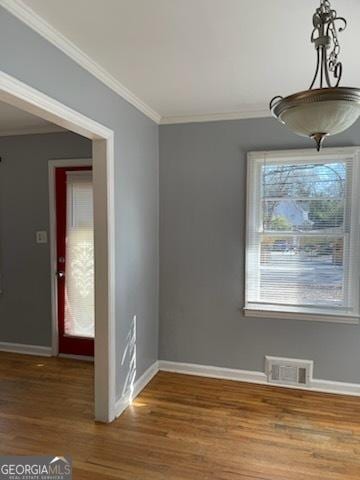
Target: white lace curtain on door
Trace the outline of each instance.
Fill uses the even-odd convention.
[[[91,171],[69,171],[67,175],[67,221],[66,244],[66,274],[65,303],[65,334],[72,336],[94,338],[94,238],[93,215],[93,188]]]

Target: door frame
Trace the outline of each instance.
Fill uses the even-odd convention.
[[[115,371],[115,226],[114,175],[114,132],[107,127],[70,108],[56,100],[29,86],[4,72],[0,71],[0,100],[19,108],[92,140],[93,177],[94,197],[94,225],[95,293],[95,373],[94,377],[95,391],[95,420],[103,422],[111,422],[115,417],[115,384],[116,380]]]
[[[56,197],[55,178],[56,168],[69,167],[83,167],[92,166],[92,158],[82,158],[80,159],[57,159],[48,161],[49,200],[49,214],[50,260],[51,295],[52,325],[52,356],[58,356],[72,358],[76,358],[80,360],[92,360],[92,357],[88,357],[80,355],[74,356],[76,355],[59,354],[58,310],[58,289],[56,271],[57,273],[57,239],[56,216]]]

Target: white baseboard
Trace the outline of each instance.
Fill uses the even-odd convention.
[[[118,418],[123,412],[132,402],[140,393],[158,372],[159,370],[159,361],[155,361],[143,374],[143,375],[136,380],[133,386],[131,393],[124,396],[116,401],[115,408],[115,414]]]
[[[177,373],[230,380],[273,386],[283,388],[288,388],[327,393],[332,393],[346,395],[360,396],[360,384],[349,383],[326,380],[312,379],[310,387],[281,385],[277,384],[275,385],[268,382],[266,374],[262,372],[226,368],[203,365],[159,360],[159,370]]]
[[[0,342],[0,351],[6,352],[17,353],[32,355],[51,357],[52,353],[52,348],[43,346],[34,345],[30,345],[15,343],[4,342]]]
[[[360,384],[341,382],[326,380],[313,379],[312,384],[310,390],[327,393],[341,394],[344,395],[360,396]]]
[[[263,384],[267,383],[267,376],[262,372],[242,370],[218,367],[203,365],[159,360],[159,370],[164,371],[186,374],[215,378]]]

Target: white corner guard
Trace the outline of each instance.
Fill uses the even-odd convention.
[[[51,347],[40,346],[36,345],[30,345],[15,343],[4,342],[0,342],[0,351],[7,352],[34,355],[50,357],[52,355],[52,351]]]
[[[159,363],[160,362],[156,361],[136,380],[133,386],[132,391],[126,394],[122,397],[116,401],[115,408],[115,416],[119,417],[124,411],[141,392],[152,379],[159,371]]]
[[[349,383],[326,380],[312,379],[310,387],[294,386],[274,384],[269,383],[265,373],[257,371],[252,371],[226,368],[203,365],[159,360],[159,370],[163,371],[207,377],[238,381],[273,386],[283,388],[288,388],[327,393],[332,393],[346,395],[360,396],[360,384]]]

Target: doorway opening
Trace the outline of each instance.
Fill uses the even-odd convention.
[[[113,132],[109,129],[12,77],[0,71],[0,100],[6,103],[91,140],[92,144],[92,170],[93,218],[93,277],[94,285],[93,292],[94,326],[93,324],[94,338],[93,342],[95,353],[94,359],[95,369],[94,379],[95,393],[95,420],[109,422],[115,419],[115,279],[114,188],[114,165]],[[56,254],[56,239],[51,235],[51,256],[53,272],[60,272],[58,263],[53,266],[53,260]],[[59,328],[53,324],[53,354],[57,354],[54,350],[54,339],[59,333]],[[52,215],[50,231],[55,231],[56,215]],[[52,297],[56,299],[58,294],[54,288],[55,283],[52,275]],[[55,197],[50,199],[50,211],[55,211]],[[81,236],[80,229],[71,237],[75,238]],[[74,322],[69,322],[70,328],[75,329]],[[88,273],[91,278],[91,267]],[[74,177],[72,181],[76,186]]]

